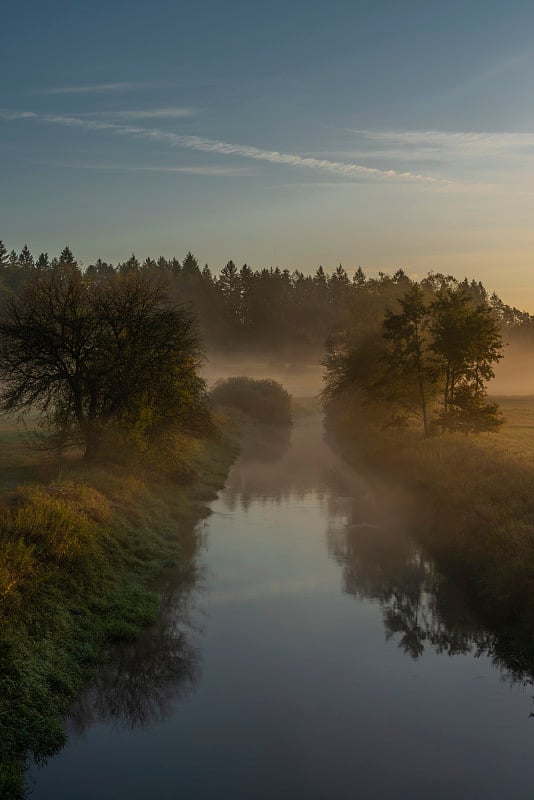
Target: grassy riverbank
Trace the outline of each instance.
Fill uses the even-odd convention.
[[[61,718],[93,668],[106,657],[106,648],[114,641],[132,637],[156,616],[157,598],[149,588],[153,578],[166,567],[180,561],[185,532],[206,513],[205,504],[222,485],[238,447],[227,434],[215,440],[198,443],[190,457],[193,475],[187,486],[179,486],[159,476],[118,466],[88,468],[78,461],[34,463],[10,426],[1,426],[0,439],[4,444],[0,466],[0,616],[0,797],[19,798],[28,759],[44,760],[65,742]]]
[[[353,464],[363,464],[405,491],[407,522],[438,561],[440,567],[461,581],[485,621],[515,643],[526,663],[534,664],[534,641],[531,634],[534,617],[534,397],[511,398],[498,398],[507,420],[501,432],[474,438],[457,435],[425,439],[418,432],[382,430],[369,426],[365,411],[346,410],[329,419],[333,434],[345,458]]]

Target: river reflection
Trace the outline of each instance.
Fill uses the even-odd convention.
[[[193,617],[196,594],[192,591],[197,589],[203,577],[197,563],[197,553],[200,542],[198,532],[191,531],[183,536],[184,559],[180,566],[169,571],[158,581],[159,611],[155,623],[146,629],[134,640],[114,646],[108,663],[99,670],[94,681],[86,687],[71,709],[67,721],[68,733],[80,734],[96,723],[106,723],[132,730],[155,724],[171,715],[177,702],[194,689],[200,678],[200,653],[197,639],[201,632]]]
[[[302,419],[293,429],[283,427],[277,428],[259,426],[244,439],[239,459],[233,467],[223,494],[224,502],[231,511],[238,505],[246,509],[254,502],[277,502],[302,499],[310,490],[323,500],[332,489],[332,474],[339,474],[343,471],[338,458],[325,444],[322,426],[318,424],[317,416]],[[346,473],[355,474],[346,466]]]
[[[529,720],[530,698],[531,668],[515,642],[481,621],[465,592],[415,543],[412,503],[389,486],[345,465],[325,443],[321,419],[300,419],[292,431],[257,431],[246,441],[209,518],[189,536],[184,569],[167,574],[159,586],[161,609],[157,622],[136,641],[122,645],[72,709],[69,744],[44,770],[31,770],[32,800],[113,800],[117,798],[170,800],[178,796],[203,800],[352,800],[357,796],[369,800],[503,800],[530,800],[534,795],[534,724]]]
[[[328,552],[341,566],[344,592],[357,598],[375,601],[381,608],[386,640],[395,642],[405,654],[417,661],[429,648],[439,655],[487,655],[508,680],[526,685],[533,683],[534,666],[521,651],[520,644],[485,627],[469,604],[469,598],[456,581],[447,577],[406,532],[406,517],[394,520],[387,510],[390,503],[385,488],[380,487],[380,503],[369,501],[371,494],[367,494],[367,504],[362,504],[362,497],[345,499],[345,508],[340,508],[339,495],[333,493],[327,537]],[[343,476],[331,474],[330,481],[338,490],[343,484]],[[362,522],[362,511],[366,508],[363,519],[374,519],[378,522]],[[397,496],[394,506],[402,508]]]

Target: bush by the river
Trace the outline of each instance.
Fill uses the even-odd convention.
[[[219,381],[211,391],[211,401],[216,404],[236,409],[261,423],[281,425],[287,425],[291,423],[291,396],[278,381],[267,379],[255,379],[248,377],[232,377],[225,380]]]

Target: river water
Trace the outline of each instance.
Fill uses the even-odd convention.
[[[181,569],[167,574],[160,584],[161,606],[158,622],[134,642],[117,648],[112,664],[103,669],[71,710],[68,745],[44,767],[31,769],[28,787],[34,800],[117,800],[176,800],[271,800],[428,799],[485,800],[534,798],[534,721],[531,683],[470,612],[461,593],[413,543],[403,501],[396,492],[374,484],[341,463],[324,441],[319,416],[299,420],[291,433],[259,431],[248,440],[208,518],[189,533],[189,558]]]

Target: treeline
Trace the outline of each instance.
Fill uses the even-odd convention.
[[[189,307],[196,319],[204,346],[211,350],[251,350],[291,357],[304,353],[322,352],[325,340],[343,330],[358,329],[382,315],[386,305],[394,304],[414,283],[402,269],[391,275],[381,274],[369,278],[359,266],[351,277],[341,265],[330,274],[320,266],[313,275],[305,275],[301,271],[275,268],[255,270],[245,264],[239,267],[231,260],[216,274],[206,264],[202,268],[192,252],[188,252],[184,259],[148,258],[141,262],[134,254],[126,261],[114,265],[100,259],[83,270],[87,279],[99,283],[116,274],[138,274],[163,282],[173,298]],[[10,251],[0,241],[0,282],[19,295],[28,279],[33,275],[66,266],[80,268],[70,248],[66,247],[58,257],[50,258],[46,252],[35,258],[25,244],[20,253]],[[534,316],[505,304],[496,294],[490,296],[482,284],[473,280],[457,281],[449,276],[431,275],[428,280],[462,287],[474,300],[492,308],[506,338],[534,340]]]

